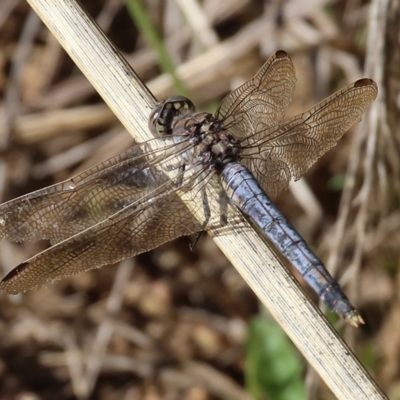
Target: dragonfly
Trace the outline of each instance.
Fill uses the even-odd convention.
[[[183,96],[176,96],[158,104],[149,115],[149,129],[156,138],[135,145],[123,153],[91,168],[65,181],[23,196],[0,205],[0,237],[17,242],[36,239],[48,239],[52,246],[12,269],[0,282],[0,289],[11,295],[38,288],[50,282],[78,273],[114,263],[152,249],[179,236],[195,234],[225,224],[233,215],[232,210],[236,207],[257,226],[275,247],[300,273],[325,304],[347,322],[355,326],[364,323],[363,319],[322,263],[273,202],[279,193],[288,188],[289,182],[298,179],[358,121],[377,95],[377,84],[372,80],[364,77],[330,96],[306,112],[285,121],[284,115],[292,97],[296,80],[294,65],[286,52],[281,50],[272,55],[253,78],[226,96],[215,113],[197,112],[192,102]]]

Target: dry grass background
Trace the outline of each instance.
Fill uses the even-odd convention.
[[[286,1],[148,0],[143,3],[168,52],[189,95],[199,109],[213,109],[225,93],[253,75],[271,53],[281,48],[289,52],[297,69],[298,84],[287,117],[299,113],[346,84],[363,76],[374,78],[380,86],[380,97],[368,122],[353,130],[309,172],[304,180],[279,197],[278,205],[340,280],[350,298],[355,300],[367,324],[359,330],[338,328],[391,399],[399,398],[400,319],[399,290],[399,157],[398,120],[400,12],[395,1]],[[67,279],[42,290],[19,297],[0,296],[0,399],[17,398],[69,399],[76,398],[111,399],[191,399],[251,398],[244,385],[247,325],[260,311],[256,298],[206,234],[191,253],[188,238],[182,238],[132,260]],[[133,142],[79,71],[24,1],[4,0],[0,4],[0,144],[0,194],[4,201],[54,183],[122,151]],[[176,92],[170,78],[160,71],[157,55],[139,32],[121,0],[81,2],[160,100]],[[2,241],[0,255],[2,274],[46,246],[42,243],[14,244]],[[304,367],[304,377],[312,399],[332,398],[313,372]]]

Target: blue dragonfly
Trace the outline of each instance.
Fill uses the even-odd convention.
[[[11,295],[38,288],[47,283],[81,272],[114,263],[152,249],[179,236],[194,234],[225,223],[229,220],[231,207],[237,207],[258,226],[276,248],[299,272],[329,308],[350,324],[357,326],[364,321],[321,262],[272,201],[279,193],[287,188],[291,180],[297,180],[357,122],[377,95],[377,84],[371,79],[360,79],[327,98],[309,110],[288,120],[283,118],[292,96],[296,81],[294,65],[287,53],[281,50],[272,55],[253,78],[225,97],[214,115],[204,112],[196,112],[193,102],[182,96],[175,96],[157,105],[149,116],[149,128],[156,139],[136,145],[123,153],[85,171],[68,180],[7,202],[0,206],[0,237],[18,242],[35,239],[48,239],[52,246],[14,268],[1,281],[0,288]],[[211,204],[210,187],[220,193],[217,206]],[[192,213],[193,207],[198,208],[200,217],[194,218]],[[152,148],[153,140],[161,142],[157,149]],[[179,192],[187,193],[184,201],[179,197]]]

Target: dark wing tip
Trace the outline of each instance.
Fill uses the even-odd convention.
[[[287,51],[286,53],[284,50],[278,50],[275,54],[276,58],[283,58],[288,57]]]
[[[376,83],[371,79],[367,78],[363,78],[363,79],[358,80],[354,83],[354,87],[372,86],[376,86]]]
[[[13,269],[4,277],[0,283],[0,290],[3,290],[10,294],[16,294],[24,290],[16,290],[12,281],[22,273],[30,264],[29,262],[23,262]]]

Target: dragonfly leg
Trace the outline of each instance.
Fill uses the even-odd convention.
[[[177,179],[176,183],[176,187],[179,188],[182,186],[183,182],[184,175],[185,171],[185,167],[186,165],[187,164],[183,163],[179,166],[178,171]]]
[[[226,225],[228,221],[228,216],[227,218],[228,212],[228,199],[224,190],[221,190],[219,194],[220,217],[220,219],[221,227]]]
[[[190,250],[193,251],[199,240],[201,235],[205,229],[211,217],[211,212],[209,203],[205,187],[201,185],[200,190],[201,194],[202,202],[205,218],[201,226],[201,230],[197,233],[193,243],[190,246]]]

